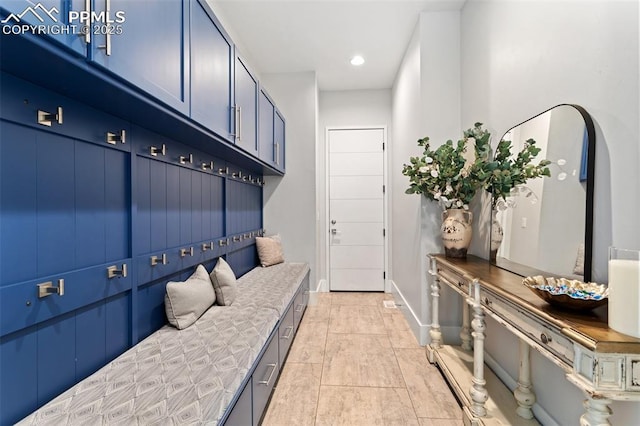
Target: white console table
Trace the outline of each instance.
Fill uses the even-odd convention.
[[[535,349],[563,370],[567,379],[586,394],[585,412],[580,419],[581,426],[608,425],[611,412],[609,405],[613,400],[640,401],[640,340],[616,332],[608,328],[606,318],[593,313],[574,313],[556,309],[540,299],[522,284],[522,277],[492,265],[486,260],[470,256],[466,259],[447,258],[442,255],[429,255],[430,273],[433,277],[431,288],[433,318],[430,333],[431,342],[427,347],[427,356],[430,362],[438,365],[463,405],[466,425],[538,424],[531,410],[536,398],[531,383],[530,350]],[[485,315],[487,315],[518,337],[520,364],[517,388],[512,394],[484,364]],[[442,282],[463,297],[465,303],[463,309],[460,347],[443,344],[439,321],[439,296]]]

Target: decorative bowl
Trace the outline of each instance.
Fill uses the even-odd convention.
[[[563,278],[545,277],[539,275],[527,277],[523,280],[523,284],[543,300],[553,305],[558,307],[577,311],[582,310],[590,310],[607,303],[607,299],[609,291],[608,287],[602,284],[592,283],[585,283],[581,281]]]

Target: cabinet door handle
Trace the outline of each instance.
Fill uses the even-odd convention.
[[[275,160],[276,165],[279,165],[280,163],[280,152],[279,145],[280,145],[277,141],[275,144],[275,149],[276,153],[275,158],[276,156],[276,162]]]
[[[267,380],[262,380],[257,383],[259,384],[269,386],[270,383],[276,370],[277,370],[277,363],[273,363],[275,364],[268,364],[267,366],[271,368],[271,371],[266,379]]]
[[[546,334],[545,333],[541,333],[540,338],[543,344],[547,344],[551,342],[552,340],[552,338]]]
[[[286,335],[283,334],[281,337],[282,339],[286,340],[290,339],[293,332],[293,326],[290,326],[286,327],[287,332],[288,331]]]
[[[180,249],[180,255],[181,257],[192,256],[194,255],[194,252],[193,247],[189,247],[191,248],[186,248]]]
[[[111,35],[110,31],[106,31],[105,41],[104,45],[99,46],[100,49],[104,49],[107,56],[111,56]],[[110,8],[111,10],[110,0],[105,0],[105,15],[108,16],[110,15]]]
[[[230,136],[232,136],[235,142],[235,140],[237,140],[238,125],[237,120],[237,107],[238,106],[234,105],[230,107],[233,112],[233,132],[230,133]]]
[[[242,140],[242,118],[241,107],[239,106],[237,107],[238,121],[237,138],[239,142]]]

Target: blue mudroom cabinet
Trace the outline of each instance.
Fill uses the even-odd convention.
[[[164,294],[167,281],[186,279],[200,262],[210,270],[219,256],[225,257],[239,276],[257,265],[255,238],[262,233],[262,195],[265,175],[283,175],[285,122],[273,101],[237,53],[235,47],[205,1],[189,0],[168,2],[44,0],[40,7],[57,10],[59,22],[67,22],[70,10],[125,11],[122,35],[92,34],[90,38],[69,35],[1,34],[0,56],[0,425],[14,423],[64,390],[83,379],[165,324]],[[30,3],[23,0],[0,0],[1,18],[23,13]],[[47,64],[46,69],[32,66],[36,57]],[[29,13],[22,15],[26,22],[35,19]],[[265,109],[259,94],[269,101]]]
[[[189,22],[189,14],[190,0],[154,1],[124,0],[93,1],[92,12],[108,17],[115,23],[94,22],[90,27],[91,38],[89,59],[94,63],[109,70],[117,76],[135,85],[183,114],[189,113]],[[115,18],[117,12],[123,12],[125,21],[119,24]]]

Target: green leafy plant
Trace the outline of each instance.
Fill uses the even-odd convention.
[[[466,209],[479,188],[483,186],[485,173],[483,166],[490,153],[490,133],[482,128],[482,123],[475,123],[474,127],[465,131],[462,138],[455,145],[450,139],[433,151],[430,146],[430,142],[428,137],[417,140],[418,145],[425,148],[421,157],[410,157],[410,164],[404,164],[402,173],[410,178],[410,186],[405,192],[409,194],[424,194],[428,199],[436,201],[445,209],[452,208],[461,208]],[[466,159],[465,154],[469,148],[473,148],[474,159]]]
[[[410,164],[404,164],[402,173],[409,177],[410,185],[405,194],[424,194],[428,199],[436,201],[445,209],[452,208],[467,208],[479,188],[483,188],[492,195],[492,209],[501,201],[506,202],[516,189],[523,186],[528,179],[551,175],[548,166],[551,162],[545,159],[541,160],[536,164],[532,163],[541,150],[533,139],[528,139],[519,153],[514,158],[511,153],[512,142],[504,139],[499,142],[493,156],[490,144],[490,133],[482,127],[482,123],[475,123],[473,127],[463,132],[463,137],[455,145],[450,139],[433,151],[428,137],[417,140],[418,145],[425,148],[421,157],[410,157]],[[469,155],[465,155],[469,149],[473,149],[473,158]]]
[[[482,187],[492,195],[492,207],[494,210],[499,203],[507,203],[508,197],[512,195],[515,189],[525,184],[527,180],[545,176],[552,176],[548,167],[551,162],[545,159],[541,160],[536,164],[531,163],[542,149],[537,147],[535,139],[529,139],[524,143],[523,147],[514,158],[511,153],[512,145],[512,141],[502,139],[498,144],[492,160],[486,160],[482,166],[480,176],[484,183]]]

